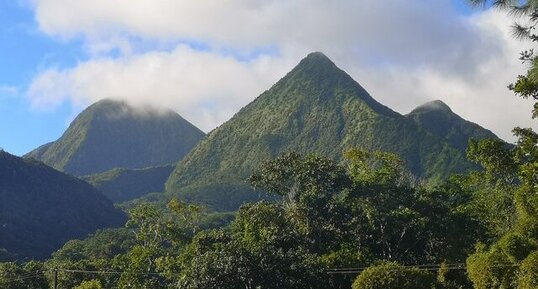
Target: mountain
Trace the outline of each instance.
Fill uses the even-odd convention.
[[[203,202],[218,210],[233,210],[246,201],[258,200],[262,196],[252,191],[245,181],[263,160],[273,158],[284,152],[293,151],[305,154],[315,153],[339,160],[345,150],[357,147],[372,150],[395,152],[403,158],[411,172],[418,177],[434,181],[442,180],[450,174],[467,171],[474,167],[466,159],[464,151],[448,142],[444,136],[435,134],[411,117],[402,116],[374,100],[365,89],[321,53],[312,53],[302,60],[292,71],[236,114],[228,121],[210,133],[179,163],[166,184],[166,193],[188,201]]]
[[[59,170],[78,176],[93,174],[102,172],[117,168],[124,168],[133,169],[172,164],[181,159],[204,137],[204,133],[173,111],[161,111],[149,108],[136,108],[124,102],[106,99],[92,105],[79,114],[66,131],[57,141],[42,146],[24,156],[28,158],[35,158]]]
[[[27,258],[36,258],[41,259],[49,256],[54,251],[61,247],[67,240],[83,237],[99,228],[123,226],[126,218],[123,212],[115,208],[109,200],[86,182],[55,170],[38,161],[19,158],[8,153],[0,151],[0,252],[4,251],[4,259],[21,260]]]
[[[153,167],[142,169],[115,169],[102,173],[81,177],[100,191],[107,197],[115,203],[119,203],[132,200],[153,192],[164,192],[164,185],[174,168],[173,164],[167,166]]]
[[[448,105],[439,100],[435,100],[424,104],[411,111],[406,117],[411,119],[419,126],[438,137],[444,140],[454,147],[461,151],[465,151],[468,145],[469,139],[474,138],[478,139],[489,138],[498,138],[495,134],[488,130],[476,124],[462,118],[453,112]]]

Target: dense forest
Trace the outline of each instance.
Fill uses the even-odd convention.
[[[232,218],[207,211],[201,206],[171,200],[165,208],[149,203],[139,204],[129,210],[129,219],[125,228],[100,231],[85,240],[71,240],[45,262],[2,263],[1,288],[44,288],[53,282],[56,273],[59,288],[412,288],[471,288],[473,283],[475,288],[536,288],[538,205],[535,189],[537,136],[526,130],[517,130],[521,137],[516,147],[496,140],[473,142],[469,149],[469,158],[482,165],[484,171],[453,177],[442,185],[430,188],[415,184],[397,156],[390,153],[349,150],[341,164],[320,156],[290,153],[265,162],[249,179],[253,188],[269,192],[279,197],[275,202],[262,201],[243,205]]]

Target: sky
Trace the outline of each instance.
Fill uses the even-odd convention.
[[[468,7],[463,0],[360,0],[225,0],[221,1],[207,0],[15,0],[0,2],[0,148],[17,155],[22,155],[43,144],[58,139],[77,114],[90,104],[104,98],[127,100],[134,104],[159,106],[171,108],[206,132],[220,125],[282,77],[310,52],[321,51],[359,82],[376,100],[403,114],[426,102],[439,99],[447,104],[458,114],[491,130],[505,140],[514,141],[511,131],[514,126],[538,128],[531,118],[532,102],[518,98],[505,87],[518,75],[524,73],[527,67],[518,60],[520,51],[530,48],[531,44],[513,38],[510,30],[513,20],[501,11]]]

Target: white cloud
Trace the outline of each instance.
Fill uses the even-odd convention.
[[[180,46],[171,52],[152,52],[118,59],[106,58],[95,59],[66,70],[50,69],[40,74],[33,82],[28,92],[34,107],[55,107],[68,99],[78,103],[96,101],[103,98],[111,98],[127,100],[137,104],[150,104],[169,107],[177,110],[180,114],[205,130],[210,130],[227,119],[254,96],[262,92],[262,87],[268,87],[293,65],[263,57],[250,62],[240,62],[230,57],[224,57],[207,52],[196,51],[185,46]]]
[[[32,0],[39,26],[45,33],[65,39],[82,36],[92,58],[69,69],[47,69],[35,78],[28,92],[36,107],[53,107],[66,100],[82,103],[108,97],[127,99],[136,102],[149,102],[170,106],[204,130],[208,130],[223,122],[282,76],[303,56],[312,51],[323,51],[371,92],[374,98],[403,113],[427,100],[442,99],[461,115],[493,130],[504,138],[510,138],[510,129],[516,125],[530,125],[530,104],[518,99],[505,88],[524,67],[517,62],[518,53],[525,45],[511,38],[508,30],[511,20],[494,11],[463,17],[452,7],[449,0],[428,1],[424,0],[359,1],[353,0],[229,0],[223,1],[201,0],[114,0]],[[136,38],[159,47],[159,43],[202,43],[210,48],[202,52],[179,44],[172,49],[138,52],[131,38]],[[242,61],[221,52],[226,51],[244,54],[273,47],[277,53],[264,54]],[[114,48],[121,52],[119,57],[107,56]]]
[[[275,46],[284,51],[301,51],[320,50],[345,60],[376,58],[377,61],[410,65],[423,65],[434,66],[440,69],[455,69],[459,72],[465,63],[470,64],[492,56],[495,51],[495,45],[490,45],[488,53],[482,53],[488,39],[466,24],[453,8],[449,0],[427,1],[420,0],[411,3],[407,0],[378,1],[374,0],[341,0],[337,1],[315,0],[228,0],[224,1],[202,0],[139,0],[135,1],[123,0],[33,0],[39,25],[44,32],[64,38],[82,36],[90,42],[104,43],[118,41],[118,35],[131,35],[142,38],[165,41],[176,40],[192,40],[218,47],[231,47],[235,49],[244,50]]]

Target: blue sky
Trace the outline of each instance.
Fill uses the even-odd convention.
[[[65,67],[71,66],[86,57],[79,41],[61,41],[50,37],[39,31],[38,26],[35,21],[33,12],[29,7],[15,1],[1,1],[0,6],[0,57],[1,61],[0,70],[0,122],[4,125],[0,126],[0,146],[5,150],[18,155],[24,154],[39,145],[57,138],[66,127],[66,123],[73,112],[70,105],[66,103],[53,110],[41,110],[32,108],[30,102],[24,95],[28,85],[40,70],[50,66]]]
[[[522,68],[517,62],[515,52],[525,47],[507,38],[504,31],[510,22],[499,13],[472,10],[459,0],[413,1],[393,0],[383,4],[379,1],[365,0],[362,6],[348,0],[336,2],[316,0],[228,1],[226,6],[209,1],[138,1],[117,0],[116,6],[101,0],[50,0],[21,0],[0,2],[0,124],[0,148],[17,155],[21,155],[40,145],[58,138],[72,120],[86,105],[104,97],[120,98],[137,103],[148,103],[171,107],[206,132],[223,122],[282,76],[310,51],[322,51],[367,88],[374,98],[404,114],[423,102],[439,98],[449,104],[457,113],[492,130],[506,139],[510,137],[510,128],[517,124],[529,124],[530,106],[510,96],[505,86]],[[498,117],[507,104],[514,109],[513,115]],[[499,68],[504,71],[493,79],[487,71]],[[301,9],[306,3],[310,5],[309,9]],[[502,101],[487,101],[496,97]]]

